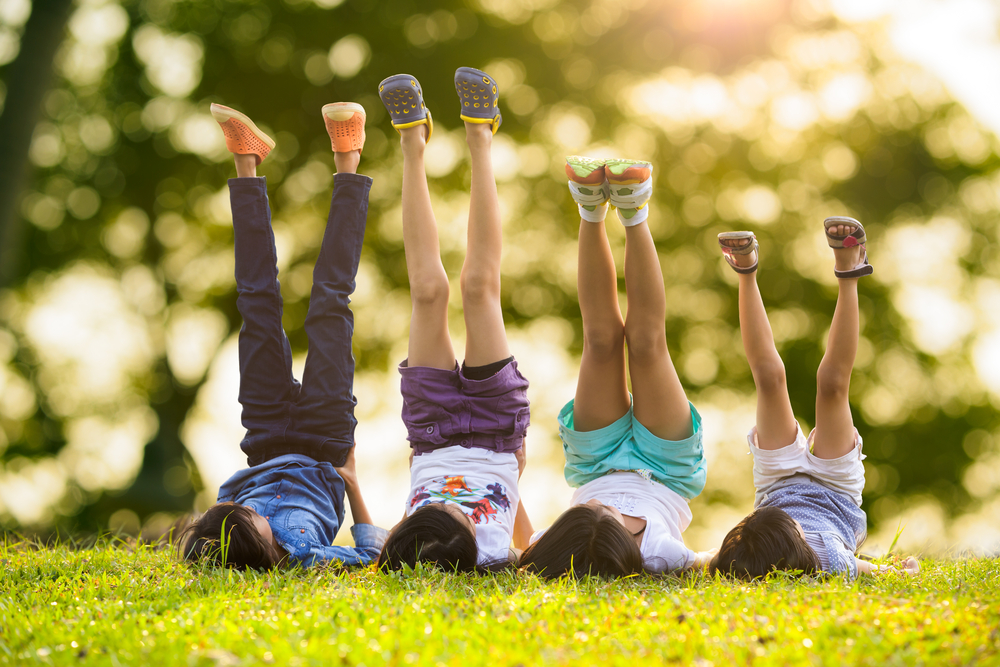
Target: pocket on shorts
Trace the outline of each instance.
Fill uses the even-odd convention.
[[[443,445],[448,439],[442,431],[440,424],[432,422],[426,423],[407,423],[408,439],[411,442],[427,442],[436,445]]]
[[[515,413],[512,435],[514,437],[524,437],[530,424],[530,407],[524,407]]]

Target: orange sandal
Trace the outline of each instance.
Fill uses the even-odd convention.
[[[258,165],[263,161],[275,146],[275,142],[258,128],[246,115],[231,108],[218,104],[213,103],[210,108],[212,115],[222,128],[225,138],[227,149],[233,154],[251,154],[256,157]]]
[[[356,150],[362,151],[366,137],[365,130],[366,114],[364,109],[360,104],[345,102],[339,102],[326,105],[321,109],[334,152],[348,152]]]

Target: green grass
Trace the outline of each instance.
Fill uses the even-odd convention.
[[[1000,664],[1000,559],[927,562],[916,580],[889,575],[876,581],[774,579],[764,583],[740,584],[703,577],[543,582],[535,578],[506,574],[481,578],[424,571],[388,576],[369,571],[295,570],[260,574],[196,568],[176,562],[169,551],[101,543],[94,549],[38,548],[23,542],[0,545],[0,664],[217,665],[257,664],[432,665],[604,664],[789,665]]]

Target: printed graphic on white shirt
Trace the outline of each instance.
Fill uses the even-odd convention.
[[[433,504],[456,504],[476,525],[476,539],[479,549],[479,563],[484,564],[508,559],[514,520],[519,499],[518,488],[518,463],[513,453],[500,453],[488,450],[455,446],[436,450],[415,456],[411,466],[410,490],[407,495],[406,514],[411,515],[421,507]]]
[[[477,525],[498,522],[497,512],[511,509],[511,504],[503,484],[496,480],[484,489],[472,487],[466,481],[465,475],[433,479],[416,489],[408,504],[411,511],[429,504],[455,503],[471,510],[468,514]]]

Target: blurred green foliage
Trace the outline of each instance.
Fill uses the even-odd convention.
[[[130,0],[78,5],[56,59],[58,81],[46,95],[30,153],[34,167],[18,207],[23,232],[18,273],[0,299],[0,351],[8,351],[5,386],[31,390],[14,408],[0,401],[0,519],[6,527],[59,526],[90,530],[105,527],[113,512],[128,507],[140,517],[189,509],[201,482],[179,435],[217,345],[240,327],[231,272],[232,233],[226,219],[226,180],[233,170],[205,113],[211,101],[246,111],[279,142],[264,166],[277,224],[289,247],[284,267],[285,323],[295,350],[303,351],[309,278],[325,216],[333,159],[318,109],[331,100],[359,101],[370,114],[362,169],[375,177],[365,256],[381,323],[359,315],[356,348],[359,369],[392,369],[406,322],[406,274],[398,219],[399,153],[375,91],[381,78],[403,70],[420,78],[441,142],[432,187],[436,198],[457,207],[469,176],[457,162],[452,72],[461,65],[489,68],[501,82],[505,141],[497,174],[507,216],[504,312],[513,328],[547,317],[568,323],[574,352],[583,344],[575,288],[575,222],[559,165],[566,153],[621,151],[654,159],[658,176],[652,224],[668,285],[668,342],[693,399],[724,406],[754,391],[739,340],[734,282],[719,260],[714,235],[731,228],[754,228],[762,245],[761,289],[773,319],[796,413],[812,424],[815,378],[837,292],[818,230],[825,215],[853,214],[867,224],[876,277],[862,285],[863,339],[851,393],[870,466],[866,503],[872,522],[893,518],[912,497],[933,497],[952,515],[980,510],[1000,489],[999,473],[969,488],[965,474],[976,460],[994,461],[999,421],[983,365],[976,366],[976,337],[992,326],[979,309],[997,302],[997,143],[926,74],[894,58],[878,33],[847,29],[810,2],[729,3],[739,9],[715,14],[718,2],[661,0],[423,0],[268,0]],[[31,315],[66,275],[118,286],[145,342],[122,369],[120,393],[102,400],[67,385],[66,360],[45,352]],[[114,481],[80,481],[79,458],[64,457],[75,426],[97,414],[107,424],[140,423],[128,433],[150,435],[141,462]],[[11,493],[50,484],[55,490],[46,510],[14,512]],[[170,346],[186,329],[174,322],[194,322],[207,352]],[[738,503],[745,493],[711,485],[703,503]],[[446,266],[457,270],[462,252],[445,242]],[[205,362],[185,365],[189,353]]]

